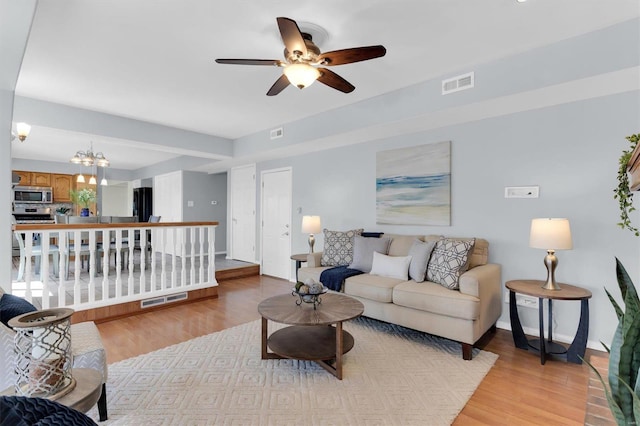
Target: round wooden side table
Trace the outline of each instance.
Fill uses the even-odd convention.
[[[72,375],[76,382],[75,388],[67,394],[54,401],[76,410],[84,413],[90,410],[96,404],[102,393],[102,376],[100,372],[94,369],[82,368],[72,368]],[[0,392],[0,395],[10,396],[15,395],[15,391],[14,387],[10,387]]]
[[[547,290],[542,287],[546,282],[538,280],[512,280],[505,283],[510,292],[510,320],[515,347],[540,353],[541,364],[545,364],[546,358],[558,358],[574,363],[581,364],[585,353],[589,326],[589,310],[588,301],[592,296],[591,292],[583,288],[567,284],[559,283],[560,290]],[[581,310],[579,324],[574,340],[568,348],[553,341],[552,327],[553,323],[553,313],[552,304],[553,300],[566,301],[581,301]],[[516,300],[516,293],[518,293],[538,298],[539,320],[539,338],[528,340],[525,335],[519,318]],[[544,298],[548,300],[548,333],[546,339],[544,333],[544,309],[543,302]]]
[[[294,254],[290,256],[291,260],[293,260],[296,262],[295,271],[296,277],[296,281],[298,281],[298,271],[301,266],[302,262],[307,262],[307,256],[309,256],[306,253],[302,254]]]

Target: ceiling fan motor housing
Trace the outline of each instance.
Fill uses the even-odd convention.
[[[306,33],[302,32],[301,34],[304,40],[305,46],[307,50],[307,55],[303,57],[302,52],[296,51],[290,52],[285,47],[284,52],[284,56],[289,63],[305,62],[306,63],[317,63],[317,59],[321,52],[319,48],[313,43],[311,34]]]

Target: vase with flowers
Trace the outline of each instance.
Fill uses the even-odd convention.
[[[86,188],[75,191],[75,190],[70,191],[71,198],[74,203],[79,205],[82,207],[80,216],[89,216],[89,207],[92,203],[96,202],[96,193],[93,189]]]

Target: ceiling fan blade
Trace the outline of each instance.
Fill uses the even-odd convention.
[[[307,48],[297,23],[293,20],[285,17],[278,17],[277,21],[280,33],[285,46],[289,53],[293,53],[296,51],[300,52],[301,56],[307,56]]]
[[[215,62],[221,64],[247,65],[265,65],[278,66],[282,65],[282,61],[278,60],[251,59],[216,59]]]
[[[386,53],[386,49],[381,45],[374,46],[367,46],[326,52],[320,55],[318,59],[324,61],[322,65],[332,66],[346,64],[373,59],[384,56]]]
[[[322,83],[335,89],[345,93],[349,93],[353,91],[356,87],[337,74],[325,68],[317,68],[320,72],[320,76],[317,80]]]
[[[274,96],[278,94],[287,87],[290,83],[286,76],[283,74],[272,86],[267,93],[267,96]]]

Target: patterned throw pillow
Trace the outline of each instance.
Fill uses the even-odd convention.
[[[324,246],[321,261],[321,266],[337,266],[348,265],[353,262],[354,237],[357,235],[361,235],[363,229],[350,230],[345,232],[337,231],[331,231],[324,228]]]
[[[468,266],[468,260],[475,243],[475,239],[467,240],[459,240],[444,238],[438,241],[431,255],[427,270],[427,280],[442,285],[447,288],[455,290],[459,289],[459,277],[464,272]]]

